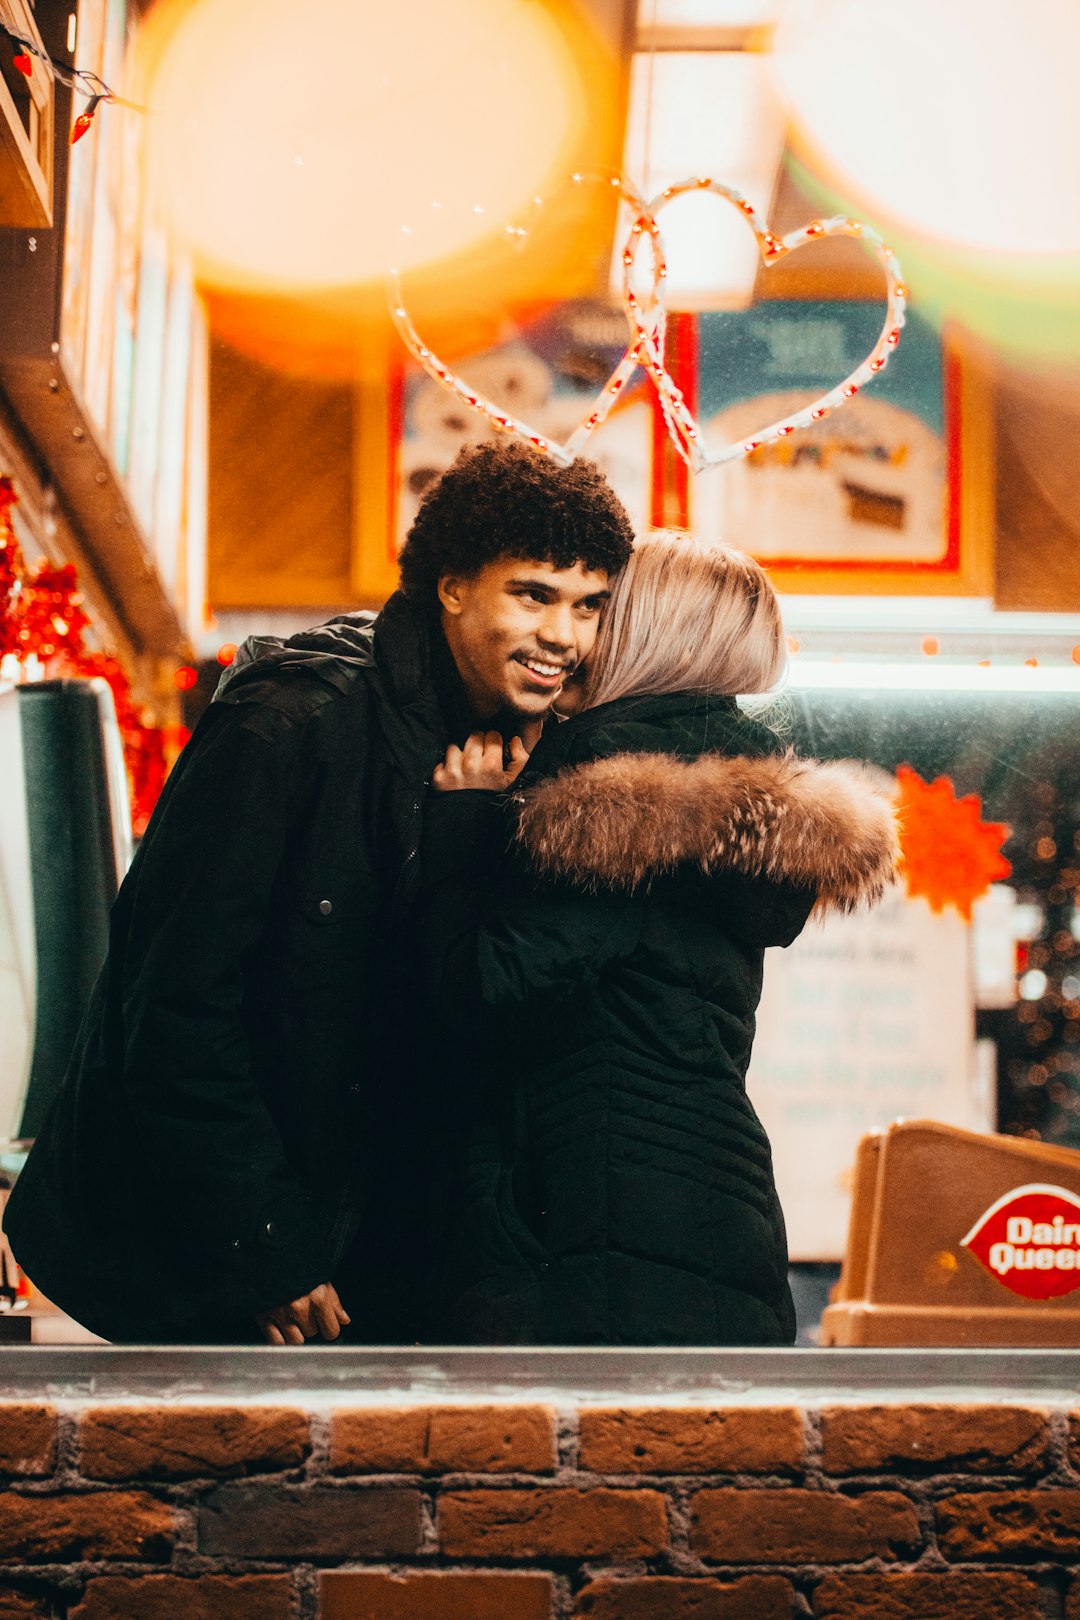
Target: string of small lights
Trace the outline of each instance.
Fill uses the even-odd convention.
[[[32,77],[35,58],[54,81],[87,98],[87,105],[74,121],[71,136],[71,144],[78,142],[90,129],[99,106],[104,102],[145,113],[148,109],[117,94],[95,71],[70,66],[56,59],[35,41],[0,23],[0,35],[13,50],[12,63],[16,70],[28,78]]]

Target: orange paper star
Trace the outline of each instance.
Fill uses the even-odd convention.
[[[985,894],[992,882],[1011,874],[1011,864],[1001,853],[1001,847],[1013,830],[1006,824],[985,822],[981,819],[982,801],[975,793],[957,799],[952,781],[944,775],[927,784],[910,766],[902,765],[897,770],[901,849],[908,895],[925,897],[935,912],[941,912],[951,903],[967,921],[971,919],[973,902]]]

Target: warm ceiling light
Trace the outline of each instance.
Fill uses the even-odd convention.
[[[202,277],[218,286],[312,288],[348,284],[429,262],[499,230],[570,165],[568,155],[585,113],[587,93],[557,7],[534,0],[398,0],[387,6],[348,0],[308,0],[300,12],[291,0],[166,0],[149,15],[147,48],[155,58],[146,95],[156,114],[150,122],[152,186],[174,235],[192,253]]]
[[[899,9],[893,0],[788,0],[776,33],[773,67],[814,164],[860,205],[887,215],[902,226],[943,243],[1028,255],[1080,251],[1080,189],[1076,184],[1076,154],[1080,147],[1080,101],[1074,84],[1080,52],[1080,9],[1074,0],[1041,0],[1035,9],[1005,0],[909,0]]]
[[[692,176],[708,176],[740,190],[763,215],[767,215],[783,144],[784,118],[761,55],[744,52],[665,52],[636,54],[633,60],[624,167],[629,178],[649,195]],[[659,220],[668,262],[667,303],[671,309],[732,308],[749,303],[760,258],[754,236],[736,210],[705,194],[690,194],[665,208]],[[621,273],[622,240],[616,242],[616,270]]]
[[[661,28],[687,28],[692,29],[713,28],[756,27],[772,22],[779,0],[639,0],[638,25],[639,29]]]

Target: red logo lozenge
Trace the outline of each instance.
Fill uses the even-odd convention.
[[[1061,1296],[1080,1287],[1080,1197],[1060,1187],[1043,1184],[1026,1184],[1008,1191],[982,1214],[961,1242],[998,1281],[1019,1296],[1041,1300]]]

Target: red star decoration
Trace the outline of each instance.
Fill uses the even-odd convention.
[[[935,913],[952,904],[966,921],[971,919],[973,902],[985,894],[992,882],[1010,875],[1012,865],[1001,853],[1001,847],[1013,830],[1008,824],[983,822],[980,796],[971,794],[958,799],[952,781],[945,775],[928,784],[911,767],[902,764],[897,771],[903,871],[909,896],[924,896]]]

